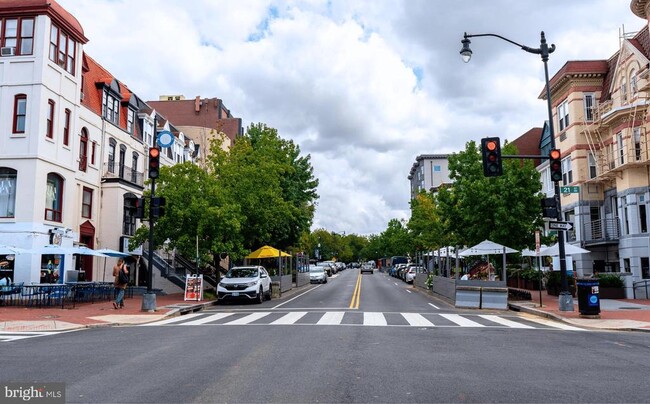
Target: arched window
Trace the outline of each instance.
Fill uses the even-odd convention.
[[[45,215],[45,220],[58,222],[62,222],[62,201],[63,185],[64,181],[62,177],[54,173],[49,173],[47,177],[46,192]]]
[[[85,172],[87,169],[87,162],[88,134],[88,130],[84,127],[81,131],[80,141],[79,158],[79,170]]]
[[[138,166],[138,162],[139,156],[137,152],[133,152],[132,157],[132,162],[130,174],[130,181],[133,183],[137,183],[137,176],[138,172],[137,170]]]
[[[627,86],[625,78],[622,78],[620,87],[621,95],[621,103],[627,102],[628,98],[627,90]]]
[[[10,168],[0,167],[0,217],[7,218],[11,218],[15,217],[16,182],[17,175],[17,171]]]
[[[638,91],[637,84],[637,74],[635,69],[632,69],[630,75],[630,92],[632,96],[636,95],[637,91]]]

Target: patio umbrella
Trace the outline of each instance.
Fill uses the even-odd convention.
[[[69,255],[71,254],[88,255],[105,257],[109,256],[102,253],[84,246],[72,247],[64,247],[56,245],[47,245],[42,247],[38,247],[27,251],[28,253],[46,255]]]
[[[525,249],[521,251],[521,255],[527,257],[533,257],[537,255],[535,250],[531,250],[527,248],[525,248]],[[541,245],[540,247],[540,255],[542,255],[544,254],[541,254],[541,251],[547,248],[547,246],[545,245]]]
[[[101,253],[105,256],[110,257],[127,257],[131,255],[131,254],[119,251],[106,248],[102,248],[104,249],[95,250],[96,252]]]
[[[565,244],[565,255],[570,255],[585,254],[590,253],[590,251],[574,245],[570,244]],[[541,250],[539,255],[548,256],[559,256],[559,244],[557,243],[552,246]]]
[[[4,245],[0,245],[0,255],[12,255],[21,254],[27,252],[27,250],[21,248],[10,246]]]
[[[506,279],[506,275],[505,271],[506,265],[506,254],[518,252],[518,250],[513,249],[494,242],[489,240],[485,240],[478,244],[463,251],[459,255],[464,257],[476,255],[488,255],[488,263],[489,261],[489,255],[499,254],[503,254],[503,264],[502,277],[504,282]]]

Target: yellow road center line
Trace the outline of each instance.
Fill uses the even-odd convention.
[[[355,287],[352,298],[349,308],[352,309],[358,309],[359,307],[360,288],[361,282],[361,274],[359,274]]]

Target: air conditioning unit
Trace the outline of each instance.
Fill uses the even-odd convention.
[[[4,47],[0,48],[0,56],[14,56],[16,48],[14,47]]]

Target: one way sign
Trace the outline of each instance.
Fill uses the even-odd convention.
[[[571,222],[549,221],[549,229],[556,230],[569,230],[573,229],[573,223]]]

